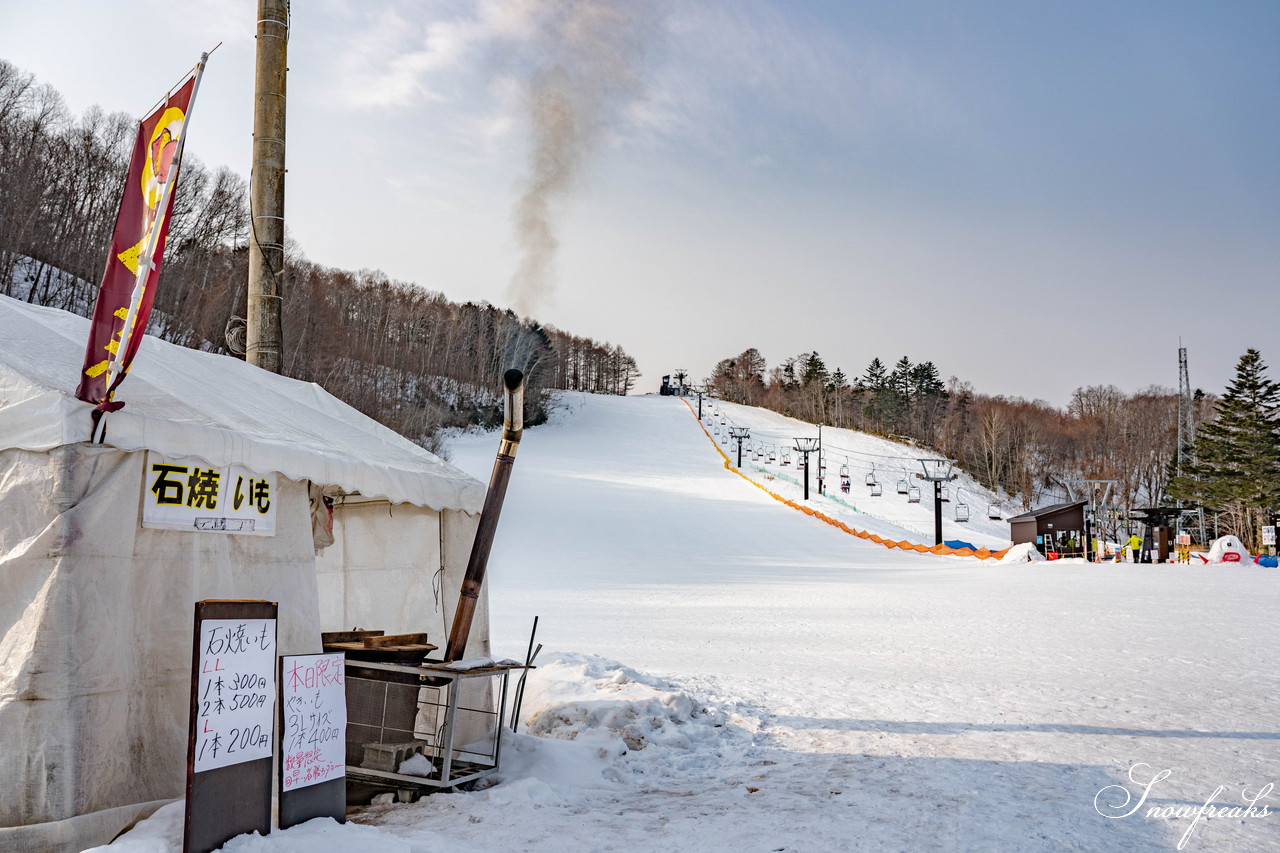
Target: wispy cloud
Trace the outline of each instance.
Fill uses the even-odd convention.
[[[175,4],[166,0],[147,0],[148,11],[140,14],[136,11],[130,14],[154,22],[163,22],[162,29],[167,32],[182,33],[200,43],[208,40],[207,48],[220,41],[226,44],[252,44],[254,40],[255,0],[204,0],[197,4]]]
[[[347,106],[362,108],[407,107],[424,102],[450,100],[455,84],[453,77],[458,70],[467,68],[474,48],[485,40],[483,21],[473,18],[425,19],[418,6],[390,5],[370,14],[362,9],[356,20],[349,21],[335,53],[336,94]]]
[[[791,126],[840,140],[856,139],[885,123],[933,126],[953,118],[943,86],[917,58],[900,52],[868,34],[833,29],[821,20],[798,12],[788,4],[758,0],[682,5],[671,20],[670,61],[662,66],[651,89],[649,103],[661,105],[662,129],[715,148],[737,148],[754,152],[784,140]]]

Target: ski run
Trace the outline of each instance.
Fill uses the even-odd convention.
[[[496,655],[523,659],[535,615],[543,649],[525,695],[519,734],[506,736],[500,780],[486,788],[364,807],[342,826],[328,819],[227,843],[230,853],[433,853],[437,851],[733,851],[1280,851],[1280,740],[1274,702],[1280,686],[1275,615],[1280,608],[1280,573],[1251,564],[1155,565],[1018,562],[911,553],[874,544],[793,509],[726,467],[710,415],[705,432],[692,405],[670,396],[612,397],[565,393],[552,423],[525,431],[487,575]],[[892,486],[918,467],[919,450],[847,431],[826,430],[829,499],[810,498],[822,514],[883,537],[932,544],[932,503],[909,504]],[[955,482],[973,513],[968,524],[954,521],[954,497],[943,535],[995,550],[1008,546],[1008,525],[986,517],[999,500],[965,476]],[[118,853],[167,853],[181,849],[182,803],[177,801],[103,849]],[[817,429],[763,410],[716,403],[716,415],[778,445]],[[496,436],[468,434],[451,441],[452,462],[484,482],[493,463]],[[744,464],[744,473],[781,497],[803,502],[788,468]],[[874,461],[886,494],[870,499],[863,481]],[[838,489],[841,464],[850,465],[852,489]]]

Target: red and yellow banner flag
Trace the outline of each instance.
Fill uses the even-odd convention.
[[[113,411],[124,404],[111,402],[111,395],[123,379],[139,347],[146,328],[159,275],[168,230],[188,114],[204,59],[191,77],[172,92],[156,110],[140,122],[138,132],[105,269],[99,288],[84,365],[75,397],[97,405],[100,410]]]

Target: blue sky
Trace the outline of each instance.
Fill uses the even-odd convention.
[[[287,211],[291,236],[312,260],[350,268],[377,268],[456,298],[515,305],[508,286],[521,258],[511,216],[530,174],[529,82],[558,65],[588,90],[620,62],[626,79],[583,97],[589,114],[580,167],[550,206],[558,246],[548,293],[524,304],[536,318],[621,345],[639,359],[644,391],[676,367],[704,377],[718,360],[755,345],[772,364],[809,349],[853,376],[873,358],[929,360],[984,392],[1065,402],[1077,385],[1176,386],[1178,339],[1189,348],[1192,384],[1219,392],[1247,346],[1278,364],[1280,237],[1280,4],[1272,2],[661,2],[322,2],[296,3],[291,40]],[[254,4],[237,0],[178,5],[157,0],[22,3],[0,0],[0,55],[58,88],[77,112],[93,103],[139,115],[198,55],[218,41],[192,120],[189,148],[206,162],[249,172]],[[627,16],[602,39],[565,35],[593,6]],[[138,22],[167,35],[147,56],[123,52],[139,42]]]

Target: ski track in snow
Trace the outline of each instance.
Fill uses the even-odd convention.
[[[538,640],[546,645],[526,693],[521,733],[507,740],[500,783],[481,791],[433,795],[415,804],[368,806],[344,826],[321,820],[268,836],[235,839],[227,851],[734,851],[1174,851],[1191,821],[1144,817],[1147,807],[1199,807],[1222,785],[1215,806],[1246,805],[1241,792],[1280,782],[1280,732],[1273,704],[1280,683],[1274,615],[1280,602],[1280,573],[1252,566],[1092,566],[1077,560],[1023,565],[903,553],[860,540],[788,508],[728,471],[682,400],[569,395],[551,424],[525,431],[488,568],[495,654],[522,659],[533,615],[541,616]],[[1268,817],[1201,819],[1182,849],[1191,851],[1280,851],[1280,795],[1271,793]],[[1094,808],[1102,788],[1124,784],[1136,799],[1142,790],[1125,775],[1137,763],[1172,771],[1133,816],[1108,820]],[[166,808],[109,848],[127,853],[173,850],[182,817],[179,804]],[[494,461],[495,435],[459,436],[452,445],[453,463],[485,481]],[[735,420],[761,429],[780,415],[739,407]],[[1114,787],[1099,803],[1116,807],[1125,795]],[[1001,545],[990,528],[978,544]]]

